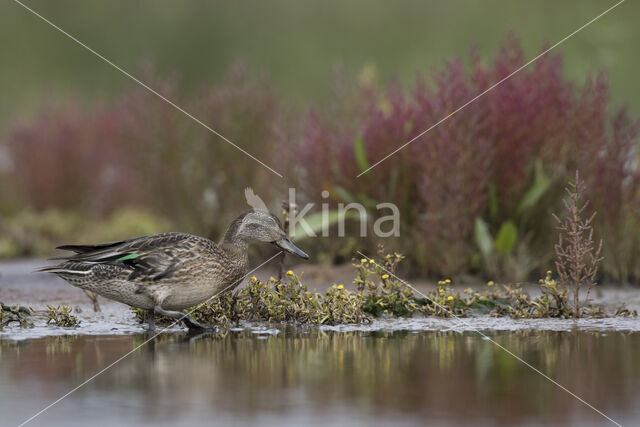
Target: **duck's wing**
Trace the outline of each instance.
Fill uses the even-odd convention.
[[[159,234],[115,242],[92,245],[66,245],[58,247],[58,249],[71,251],[76,254],[54,258],[64,260],[63,264],[116,264],[131,270],[130,280],[157,280],[171,276],[176,270],[180,264],[191,262],[200,255],[204,246],[216,245],[204,238],[184,233],[162,233]],[[41,271],[52,271],[49,267]]]

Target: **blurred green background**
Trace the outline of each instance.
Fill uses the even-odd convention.
[[[611,1],[519,1],[473,0],[429,1],[408,0],[390,3],[385,1],[183,1],[63,0],[59,1],[29,0],[26,4],[118,65],[133,73],[143,60],[152,60],[160,73],[176,72],[185,88],[192,90],[220,79],[235,59],[243,58],[249,67],[264,70],[278,92],[301,101],[325,99],[332,71],[339,64],[356,71],[369,63],[375,66],[383,83],[394,77],[411,81],[417,71],[429,70],[452,56],[466,57],[471,46],[478,45],[485,55],[493,54],[507,32],[513,30],[522,42],[528,57],[534,57],[546,42],[555,43],[616,3]],[[46,24],[12,1],[0,3],[0,50],[3,56],[0,71],[0,131],[14,120],[24,120],[45,101],[57,101],[72,96],[88,103],[109,98],[128,83],[126,77]],[[640,87],[636,82],[639,60],[635,38],[639,33],[640,5],[636,2],[625,2],[616,9],[570,39],[558,48],[564,55],[567,75],[581,82],[585,79],[585,70],[607,70],[614,99],[627,102],[637,112]]]

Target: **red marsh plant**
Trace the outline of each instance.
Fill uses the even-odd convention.
[[[637,259],[638,243],[637,221],[640,198],[637,163],[638,124],[622,109],[611,118],[606,81],[602,75],[591,78],[582,86],[564,77],[560,54],[547,54],[360,177],[356,176],[524,64],[525,56],[517,38],[510,36],[492,61],[483,61],[477,49],[472,51],[470,65],[466,68],[460,59],[452,59],[429,79],[419,77],[415,85],[406,91],[394,85],[390,90],[352,91],[345,99],[362,103],[349,118],[315,112],[310,116],[305,134],[298,150],[303,171],[300,175],[311,195],[327,189],[337,201],[395,202],[402,213],[401,237],[397,244],[422,271],[448,275],[478,269],[520,280],[551,261],[553,242],[548,231],[551,226],[549,211],[561,204],[562,188],[568,173],[578,168],[587,176],[594,206],[604,213],[595,220],[602,231],[613,229],[617,238],[605,242],[606,250],[622,252],[620,262],[604,264],[607,272],[621,279],[633,277],[630,259]],[[612,197],[621,203],[610,203]]]
[[[565,289],[569,289],[573,292],[574,302],[574,317],[580,317],[581,313],[580,306],[580,289],[586,287],[586,304],[589,304],[589,298],[591,290],[596,284],[596,276],[598,272],[598,266],[601,260],[602,240],[596,245],[593,238],[593,221],[596,216],[596,212],[588,216],[586,211],[589,206],[589,200],[584,200],[585,184],[576,170],[575,180],[569,183],[566,189],[567,196],[562,200],[567,215],[562,219],[553,213],[554,218],[558,224],[559,239],[555,247],[556,258],[555,263],[559,279],[559,284]]]
[[[78,209],[87,214],[103,215],[125,205],[139,205],[150,209],[182,229],[218,237],[229,220],[226,216],[247,208],[243,189],[250,184],[266,201],[277,191],[284,196],[287,192],[277,186],[280,179],[238,150],[139,86],[132,86],[111,104],[87,110],[75,102],[66,106],[45,108],[32,123],[16,128],[9,137],[9,150],[13,165],[11,178],[19,185],[26,205],[40,210],[48,208]],[[223,82],[201,90],[197,95],[185,95],[175,77],[160,77],[149,67],[144,67],[142,80],[247,151],[270,165],[281,165],[273,148],[281,139],[279,101],[264,79],[252,76],[243,64],[235,64]]]
[[[582,163],[581,170],[593,208],[599,212],[594,222],[598,236],[604,237],[603,249],[606,254],[603,264],[604,271],[613,279],[621,281],[637,280],[640,276],[638,261],[640,254],[639,214],[640,210],[640,171],[638,167],[638,135],[640,131],[639,121],[632,121],[623,109],[614,115],[609,132],[602,132],[601,143],[587,148]],[[599,90],[604,92],[606,85],[603,81],[604,88]]]
[[[400,238],[385,244],[407,254],[410,263],[424,272],[449,276],[468,271],[520,280],[551,263],[553,251],[550,211],[562,207],[563,186],[572,170],[581,169],[593,206],[599,213],[592,224],[604,238],[602,272],[620,281],[640,278],[640,243],[638,223],[640,208],[640,175],[637,164],[639,123],[623,109],[615,112],[609,101],[606,79],[600,74],[580,85],[564,76],[560,54],[547,54],[363,175],[359,174],[524,64],[525,56],[518,40],[510,35],[492,60],[485,60],[475,48],[467,64],[455,57],[427,78],[421,74],[408,90],[395,83],[381,89],[368,68],[356,80],[339,75],[330,103],[313,107],[304,121],[295,105],[283,105],[264,78],[254,76],[242,65],[233,66],[225,80],[196,94],[183,91],[175,78],[161,78],[147,69],[142,80],[284,175],[312,201],[324,202],[321,190],[328,190],[332,203],[360,202],[372,216],[389,214],[376,209],[377,203],[394,202],[401,212]],[[101,215],[123,205],[141,205],[173,221],[181,229],[213,236],[220,235],[231,214],[246,207],[243,190],[249,184],[266,202],[286,198],[286,182],[139,86],[132,86],[111,104],[88,110],[73,102],[67,107],[45,109],[31,124],[18,127],[7,137],[13,166],[10,179],[15,180],[26,205],[37,208],[71,208]],[[360,241],[350,239],[315,239],[319,248],[339,247],[346,259],[356,246],[375,252],[376,237]]]
[[[31,124],[18,126],[9,136],[9,148],[12,164],[12,177],[29,207],[37,209],[60,207],[101,212],[112,208],[116,205],[130,203],[136,200],[137,194],[130,185],[127,170],[121,167],[116,145],[121,138],[120,133],[122,118],[121,112],[102,109],[88,111],[71,102],[66,105],[44,109]]]

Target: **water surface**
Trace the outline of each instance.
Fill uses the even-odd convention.
[[[193,336],[180,332],[160,335],[34,420],[32,425],[172,425],[193,423],[283,425],[371,424],[422,425],[535,425],[541,423],[556,425],[610,425],[607,420],[476,333],[467,331],[391,330],[366,330],[338,331],[281,327],[273,329],[231,331],[222,336]],[[544,331],[520,329],[484,332],[622,424],[636,426],[640,411],[640,332],[596,330]],[[147,339],[144,334],[49,336],[40,338],[0,341],[0,415],[2,425],[17,425]]]

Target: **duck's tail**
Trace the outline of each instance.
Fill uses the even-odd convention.
[[[55,274],[66,279],[70,277],[83,277],[91,274],[93,267],[97,264],[103,262],[111,262],[124,256],[115,249],[127,241],[113,242],[94,245],[66,245],[55,248],[57,249],[69,251],[74,253],[50,258],[48,260],[62,260],[63,262],[57,265],[51,266],[46,266],[36,271],[38,272],[47,272]]]
[[[91,269],[78,269],[67,266],[67,263],[62,263],[64,264],[53,266],[46,266],[35,271],[38,272],[46,272],[56,274],[62,277],[62,275],[81,276],[85,276],[91,274]]]
[[[36,271],[45,272],[54,274],[73,285],[82,288],[95,280],[94,268],[97,264],[77,262],[71,262],[67,261],[55,266],[46,266]]]

